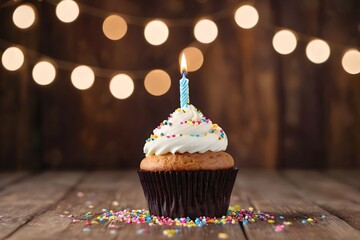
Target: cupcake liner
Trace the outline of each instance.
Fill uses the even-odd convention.
[[[232,169],[208,171],[150,171],[138,170],[138,174],[142,185],[145,197],[148,203],[149,210],[152,215],[169,217],[173,218],[180,217],[189,217],[193,219],[200,216],[215,217],[225,216],[229,206],[230,197],[238,171],[237,167]]]

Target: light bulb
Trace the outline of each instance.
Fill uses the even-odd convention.
[[[121,99],[125,99],[127,98],[133,93],[134,89],[134,83],[132,79],[127,75],[125,74],[120,74],[116,75],[111,79],[109,87],[110,89],[111,94],[116,98]]]
[[[22,29],[26,29],[33,25],[35,21],[36,17],[36,14],[33,6],[29,4],[24,4],[19,6],[18,6],[13,13],[13,14],[12,18],[14,23],[18,28]]]
[[[329,57],[330,55],[330,48],[328,44],[324,41],[319,39],[316,39],[309,42],[306,48],[306,55],[311,62],[318,64],[325,62]]]
[[[18,48],[16,47],[8,47],[4,52],[1,59],[3,65],[5,69],[10,70],[8,71],[13,71],[17,70],[23,65],[24,61],[24,55],[22,51]]]
[[[147,24],[144,30],[144,34],[146,41],[153,45],[160,45],[164,43],[167,39],[169,34],[169,30],[167,26],[163,21],[157,20],[153,20]]]
[[[158,69],[149,72],[146,76],[144,82],[145,89],[152,95],[156,96],[160,96],[164,94],[169,90],[171,85],[171,81],[170,77],[165,71]]]
[[[345,71],[350,74],[356,74],[360,73],[360,51],[356,49],[350,49],[346,51],[342,58],[342,65]]]
[[[216,39],[218,32],[218,30],[216,24],[212,20],[206,19],[201,19],[203,20],[198,21],[195,26],[194,29],[194,35],[197,40],[202,43],[207,44],[212,42]]]
[[[127,30],[127,24],[126,22],[121,16],[117,15],[110,15],[104,20],[102,28],[103,30],[104,35],[111,40],[118,40],[120,39],[126,34]]]
[[[234,15],[235,20],[237,24],[238,25],[242,28],[246,29],[250,29],[254,27],[257,23],[259,19],[259,15],[257,11],[253,6],[247,5],[243,5],[237,9]]]
[[[56,15],[59,19],[61,21],[65,23],[69,23],[75,21],[77,18],[80,12],[78,4],[75,1],[71,0],[63,0],[59,2],[56,7]]]
[[[33,69],[32,74],[34,81],[40,85],[47,85],[53,82],[56,76],[56,71],[55,67],[49,62],[47,61],[40,61],[35,65]]]
[[[84,90],[90,88],[93,84],[95,79],[95,75],[93,71],[90,67],[83,65],[77,67],[72,71],[71,75],[71,79],[72,83],[77,89]]]
[[[284,55],[289,54],[294,51],[297,45],[297,41],[296,37],[293,32],[292,32],[288,30],[279,30],[274,36],[272,42],[274,49],[279,53]]]

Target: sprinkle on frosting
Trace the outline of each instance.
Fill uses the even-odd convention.
[[[145,155],[148,156],[153,154],[158,155],[169,153],[182,153],[186,152],[193,153],[197,152],[202,153],[208,151],[224,151],[227,146],[227,138],[225,133],[217,124],[213,124],[211,120],[205,117],[202,112],[192,105],[188,105],[188,107],[176,109],[167,119],[163,121],[155,128],[150,136],[146,141],[144,148]]]

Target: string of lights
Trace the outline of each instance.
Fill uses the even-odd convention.
[[[44,0],[55,6],[55,12],[58,19],[64,23],[71,23],[77,20],[80,13],[88,14],[103,19],[102,29],[105,36],[109,39],[115,41],[125,37],[128,28],[128,24],[144,26],[144,37],[149,44],[158,46],[166,42],[169,35],[169,27],[188,26],[194,26],[194,38],[203,45],[211,44],[217,38],[218,32],[216,21],[232,15],[237,25],[244,29],[251,29],[259,23],[259,14],[254,6],[246,4],[241,5],[236,9],[225,9],[214,13],[198,20],[192,18],[180,19],[155,19],[118,13],[114,13],[71,0]],[[93,84],[96,77],[111,77],[109,88],[113,96],[120,99],[124,99],[130,96],[134,89],[134,82],[130,76],[137,78],[144,78],[144,86],[149,93],[156,96],[164,95],[171,87],[171,79],[167,72],[172,66],[164,70],[159,69],[151,70],[152,69],[132,71],[108,69],[55,59],[25,47],[4,41],[0,42],[9,47],[3,52],[1,60],[4,68],[10,71],[15,71],[21,68],[25,59],[24,51],[29,55],[34,54],[41,55],[43,60],[36,63],[33,68],[32,75],[35,82],[41,85],[47,85],[54,81],[56,74],[56,68],[71,70],[71,81],[76,88],[83,90],[90,88]],[[308,42],[305,53],[308,59],[315,64],[325,63],[330,56],[334,44],[329,45],[329,41],[306,35],[290,29],[272,26],[274,33],[272,44],[275,51],[280,54],[287,55],[291,53],[296,49],[299,40]],[[21,29],[28,29],[34,25],[38,16],[36,8],[30,3],[21,3],[13,12],[12,19],[15,26]],[[350,74],[360,74],[360,51],[357,47],[342,46],[344,52],[341,63],[345,71]],[[189,71],[195,71],[200,68],[204,60],[203,52],[197,47],[188,47],[179,54],[185,53],[188,60]],[[13,2],[9,1],[5,5],[12,6]]]

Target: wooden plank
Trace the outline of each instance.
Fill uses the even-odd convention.
[[[360,169],[349,169],[345,170],[330,170],[326,172],[338,180],[354,187],[360,189]]]
[[[37,215],[40,214],[64,197],[69,191],[81,178],[82,174],[78,172],[47,172],[33,177],[28,180],[13,185],[0,192],[0,213],[1,217],[0,222],[0,239],[4,238],[10,235]]]
[[[76,223],[71,223],[71,219],[58,217],[66,211],[78,216],[82,215],[89,211],[101,213],[102,208],[111,209],[115,211],[126,208],[131,209],[141,209],[146,208],[146,202],[142,191],[141,186],[135,171],[121,172],[98,172],[87,175],[82,182],[55,207],[36,217],[12,235],[9,239],[23,239],[29,236],[36,236],[37,239],[107,239],[142,239],[146,237],[150,239],[167,239],[168,237],[163,234],[163,230],[173,228],[166,226],[154,226],[152,227],[147,224],[132,224],[128,225],[122,224],[120,230],[116,231],[111,231],[106,224],[92,225],[90,232],[83,232],[84,222]],[[245,239],[239,225],[212,226],[201,228],[196,228],[176,227],[181,230],[176,239],[188,239],[192,237],[213,239],[217,239],[219,231],[228,233],[228,239]],[[118,201],[118,207],[112,205],[112,201]],[[84,193],[84,197],[77,197],[78,192]],[[89,204],[94,205],[93,209],[87,208]]]
[[[0,173],[0,190],[16,182],[20,181],[25,178],[31,175],[27,172],[2,172],[4,173]]]
[[[87,174],[79,185],[75,188],[61,201],[53,208],[48,210],[41,215],[37,216],[11,236],[9,239],[23,239],[29,236],[35,236],[39,239],[80,239],[84,238],[91,239],[114,239],[116,235],[111,234],[106,225],[102,224],[97,226],[92,226],[92,232],[83,232],[84,222],[72,223],[71,219],[60,217],[60,215],[66,215],[73,214],[77,217],[81,216],[90,211],[94,213],[100,213],[103,208],[110,209],[115,207],[111,203],[117,200],[120,206],[116,207],[120,209],[129,207],[131,204],[123,199],[125,194],[119,194],[120,190],[130,192],[130,189],[137,183],[131,183],[128,179],[129,174],[125,172],[97,172]],[[142,202],[142,195],[138,195],[138,202]]]
[[[348,224],[357,229],[360,230],[360,192],[356,189],[348,185],[338,181],[322,173],[313,171],[297,171],[293,170],[291,171],[285,171],[284,174],[286,178],[290,180],[293,185],[297,187],[299,192],[304,195],[308,199],[347,222]]]
[[[285,220],[276,219],[277,224],[272,224],[264,222],[258,222],[244,225],[245,232],[248,239],[342,239],[346,238],[355,239],[360,237],[360,233],[338,217],[334,216],[306,199],[299,191],[275,172],[271,171],[263,171],[259,170],[255,171],[248,170],[246,171],[240,171],[238,177],[236,185],[237,191],[241,192],[244,198],[249,199],[250,203],[257,209],[271,214],[277,216],[284,216]],[[283,221],[291,221],[293,225],[285,226],[284,231],[280,232],[275,232],[275,225],[283,223]],[[302,224],[301,221],[308,218],[318,219],[318,223],[312,223]],[[326,216],[326,220],[319,220],[320,216],[324,214]]]
[[[218,240],[220,233],[225,233],[227,239],[235,240],[239,239],[242,240],[246,239],[241,229],[238,224],[230,225],[210,225],[203,227],[192,227],[192,228],[177,226],[153,226],[151,227],[147,225],[137,224],[131,224],[123,228],[119,231],[118,240],[129,239],[133,240],[148,239],[169,239],[169,236],[166,236],[163,232],[164,230],[173,229],[178,229],[179,233],[175,234],[173,238],[183,240],[193,239],[197,239]]]

